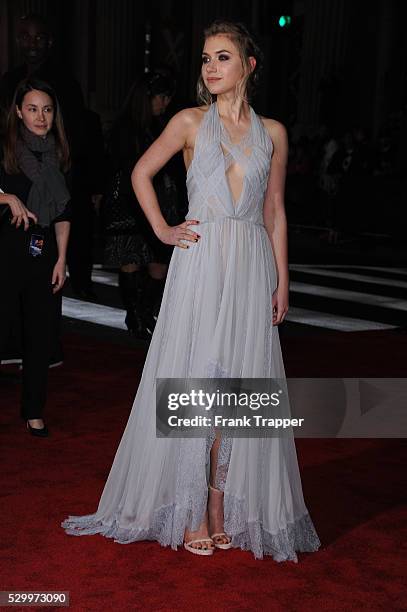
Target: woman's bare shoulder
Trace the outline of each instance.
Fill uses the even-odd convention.
[[[201,106],[199,107],[194,107],[186,108],[178,112],[173,118],[178,123],[182,124],[187,127],[195,127],[199,125],[203,118],[209,107],[207,106]]]
[[[172,118],[171,122],[173,122],[175,127],[182,131],[185,136],[187,146],[194,146],[195,139],[197,131],[205,115],[209,108],[208,106],[201,106],[199,107],[193,107],[184,109],[180,111]]]
[[[283,143],[287,142],[287,132],[286,128],[283,123],[271,118],[260,116],[260,118],[271,137],[273,143]]]

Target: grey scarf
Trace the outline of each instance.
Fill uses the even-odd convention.
[[[60,215],[64,212],[67,203],[70,199],[70,195],[67,189],[64,176],[60,170],[56,149],[54,136],[50,131],[45,138],[34,134],[21,123],[16,150],[18,164],[23,173],[33,182],[29,194],[27,204],[27,208],[36,215],[40,226],[47,227]],[[42,153],[41,162],[33,153]]]

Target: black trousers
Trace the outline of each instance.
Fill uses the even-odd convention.
[[[6,221],[0,226],[0,355],[6,345],[16,307],[20,308],[22,323],[23,358],[21,416],[25,419],[42,418],[47,392],[48,368],[52,345],[56,331],[55,302],[58,298],[52,292],[52,272],[57,259],[57,247],[54,229],[32,226],[25,232],[21,227],[17,229]],[[32,234],[42,235],[44,239],[43,253],[35,258],[28,252]]]

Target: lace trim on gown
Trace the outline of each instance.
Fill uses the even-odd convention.
[[[244,518],[244,502],[230,495],[225,494],[225,532],[232,537],[232,543],[233,547],[252,551],[256,559],[262,559],[265,555],[272,556],[275,561],[289,561],[298,562],[297,552],[315,552],[321,545],[308,512],[285,528],[273,534],[264,529],[260,521],[246,522]],[[185,518],[188,513],[188,508],[180,508],[173,505],[167,505],[155,511],[151,529],[133,529],[120,527],[118,517],[119,511],[111,525],[106,525],[96,519],[96,514],[75,517],[70,515],[61,525],[69,535],[75,536],[100,534],[122,544],[145,540],[156,540],[163,546],[170,546],[175,550],[182,544],[185,526]]]
[[[227,474],[229,466],[233,440],[229,437],[222,434],[220,444],[218,450],[216,472],[214,486],[224,492],[226,482]],[[206,377],[214,379],[219,378],[230,378],[230,372],[220,365],[219,361],[215,360],[210,360],[207,365],[206,372]],[[207,439],[207,465],[210,461],[210,451],[215,440],[216,436],[216,431],[214,427],[211,427],[211,433]]]

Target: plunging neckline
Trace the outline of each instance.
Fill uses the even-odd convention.
[[[249,104],[250,116],[250,126],[239,141],[235,143],[232,141],[229,133],[220,117],[219,110],[216,102],[215,115],[219,125],[220,133],[219,147],[222,155],[225,179],[228,189],[233,210],[235,215],[246,191],[247,173],[247,166],[250,162],[253,148],[253,142],[254,112]],[[246,166],[244,175],[242,181],[239,197],[235,199],[232,192],[232,188],[227,174],[228,168],[228,159],[232,158],[240,166],[238,158],[243,155],[246,160]],[[251,149],[248,155],[246,152],[247,149]]]

